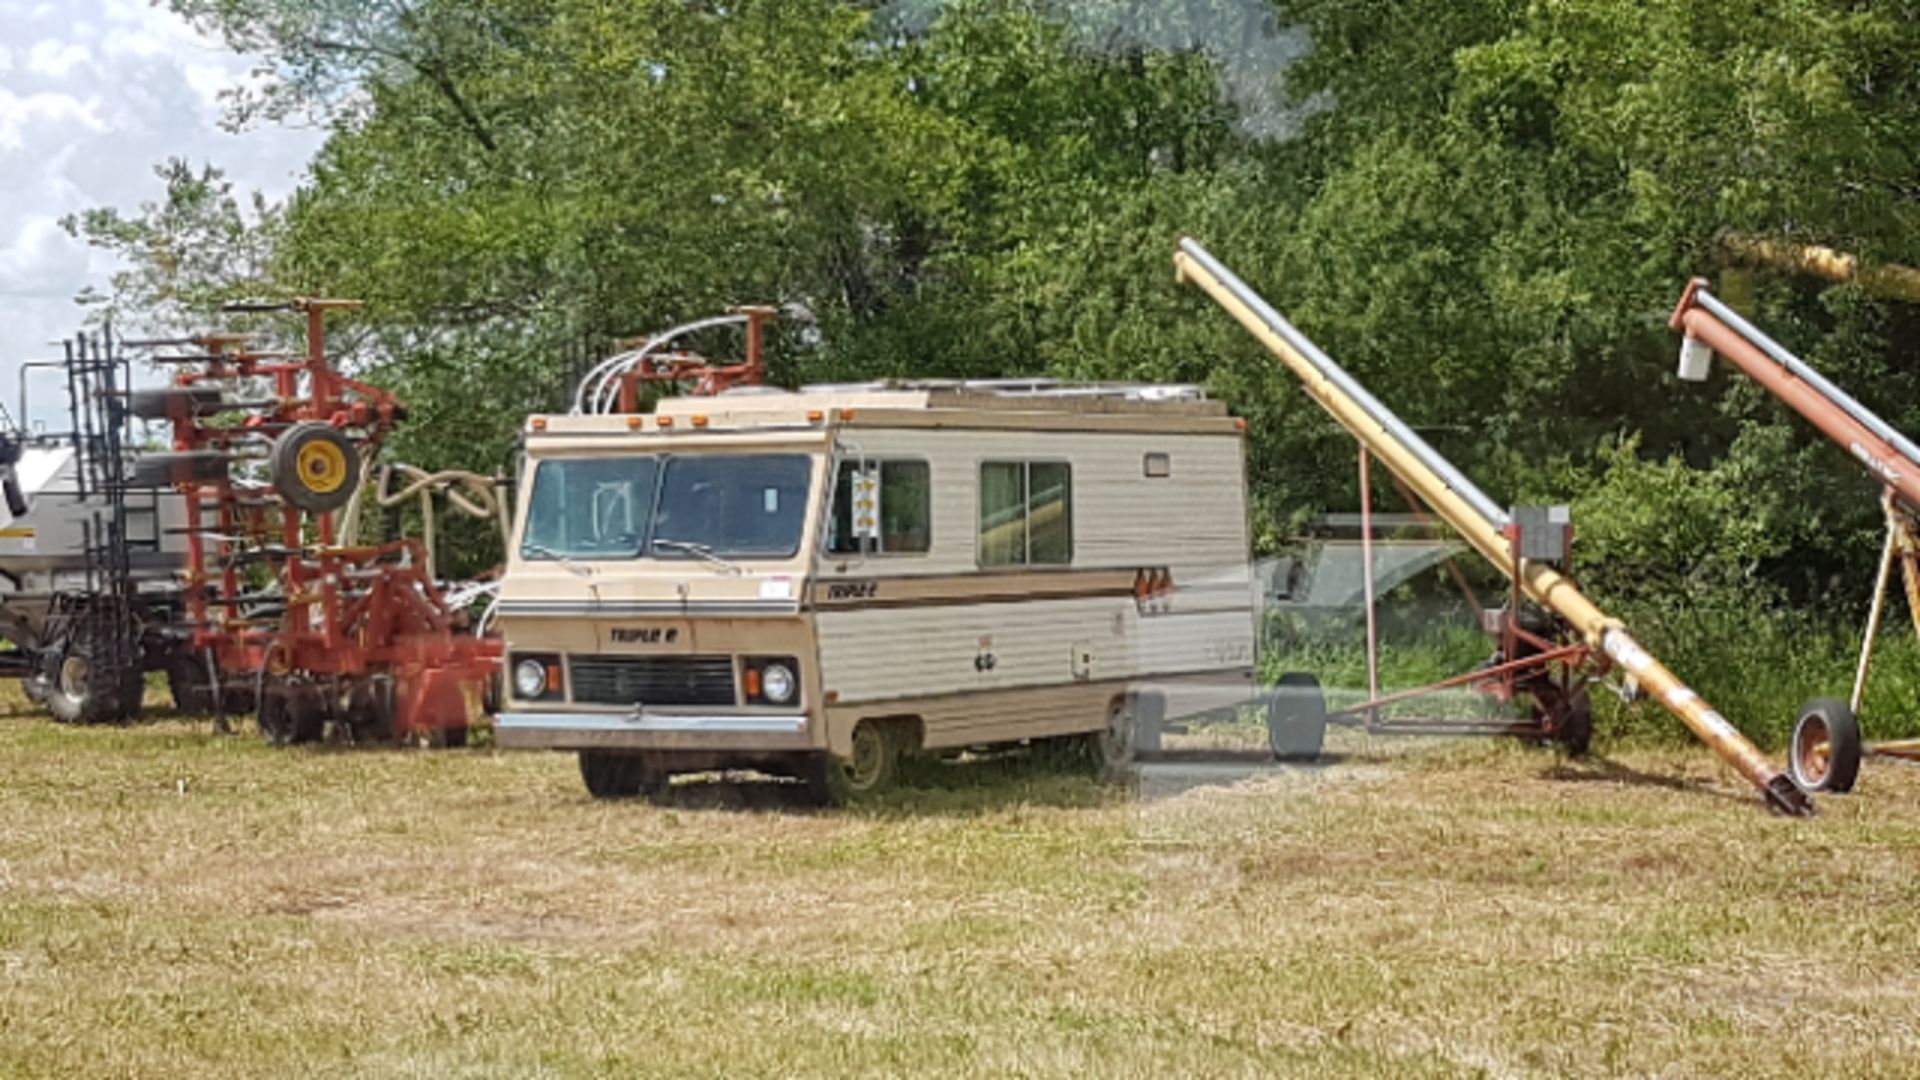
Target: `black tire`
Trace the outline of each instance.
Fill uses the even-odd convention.
[[[1561,745],[1566,754],[1572,757],[1583,757],[1590,752],[1593,733],[1592,701],[1585,687],[1575,690],[1566,707],[1566,713],[1552,735],[1553,740]]]
[[[1816,698],[1804,706],[1796,723],[1790,747],[1789,766],[1792,780],[1804,791],[1843,793],[1851,791],[1856,783],[1863,754],[1863,742],[1856,716],[1846,702],[1830,698]]]
[[[807,779],[819,802],[829,806],[844,806],[877,795],[892,787],[897,778],[900,746],[892,725],[864,719],[855,726],[851,756],[844,760],[830,753],[819,755],[810,763]]]
[[[1283,676],[1269,693],[1267,703],[1267,724],[1270,748],[1276,758],[1283,761],[1311,761],[1320,757],[1323,751],[1327,720],[1325,695],[1317,678],[1304,673],[1290,673]]]
[[[262,690],[257,715],[257,723],[262,735],[269,744],[277,746],[301,745],[318,741],[325,733],[326,715],[317,689],[309,684],[270,679]]]
[[[329,424],[318,421],[302,421],[289,428],[275,441],[271,454],[272,487],[290,504],[307,513],[322,514],[340,509],[350,500],[360,478],[360,459],[358,450],[342,431]]]
[[[37,662],[35,670],[22,680],[22,690],[27,699],[34,705],[44,707],[47,702],[47,693],[49,684],[46,676],[38,669]]]
[[[376,682],[372,679],[363,677],[350,684],[346,699],[344,721],[353,743],[360,746],[392,744],[397,736],[391,698],[391,681]]]
[[[4,495],[5,504],[10,515],[16,519],[27,516],[31,511],[31,504],[20,486],[17,475],[11,465],[0,466],[0,494]]]
[[[1089,735],[1086,740],[1088,763],[1101,777],[1111,779],[1121,777],[1133,765],[1140,716],[1143,703],[1142,696],[1129,694],[1111,703],[1102,729]]]
[[[209,386],[183,387],[174,386],[133,390],[128,401],[133,416],[145,420],[169,420],[175,417],[177,407],[179,416],[199,416],[219,412],[227,405],[224,396],[218,388]]]
[[[139,454],[134,460],[127,481],[129,487],[148,488],[162,488],[187,483],[220,483],[229,479],[229,459],[220,451],[189,451]]]
[[[191,716],[211,714],[216,711],[216,692],[210,680],[205,659],[202,655],[181,649],[167,655],[165,667],[169,691],[177,712]]]
[[[94,664],[84,649],[69,649],[59,656],[50,681],[45,688],[45,705],[56,721],[77,724],[102,724],[127,722],[139,717],[144,686],[140,671],[116,671]]]
[[[668,787],[668,775],[643,755],[606,752],[583,751],[578,754],[581,777],[593,798],[607,800],[630,799],[643,794],[652,802],[664,801]]]

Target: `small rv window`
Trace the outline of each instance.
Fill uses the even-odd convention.
[[[1164,478],[1169,477],[1171,472],[1170,455],[1164,452],[1151,452],[1144,455],[1143,470],[1144,476],[1148,478]]]
[[[1071,563],[1072,547],[1071,467],[1065,462],[984,462],[981,467],[979,497],[980,509],[978,559],[981,566],[1057,565]]]
[[[911,460],[877,461],[880,477],[879,535],[869,542],[865,550],[885,554],[918,554],[930,550],[930,472],[928,462]],[[854,480],[860,462],[847,458],[840,462],[836,480],[833,512],[829,532],[828,551],[837,554],[858,554],[863,548],[854,526]]]

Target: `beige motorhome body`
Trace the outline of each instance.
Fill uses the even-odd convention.
[[[1102,732],[1118,705],[1147,701],[1168,719],[1233,706],[1253,693],[1255,608],[1248,564],[1242,425],[1188,388],[962,384],[828,387],[664,400],[655,414],[546,416],[530,419],[516,539],[495,612],[507,642],[507,689],[496,729],[502,746],[643,754],[657,774],[739,764],[791,768],[805,759],[849,758],[862,724],[886,725],[905,749],[940,750]],[[762,541],[776,515],[796,532],[755,552],[676,539],[693,512]],[[771,700],[772,664],[794,668],[789,700]],[[549,674],[538,695],[518,677],[537,665]],[[718,478],[706,489],[673,473]],[[650,496],[626,484],[623,460]]]

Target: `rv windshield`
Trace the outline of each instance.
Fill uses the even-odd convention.
[[[666,461],[653,520],[652,555],[662,558],[693,558],[699,553],[727,557],[787,558],[798,552],[807,510],[811,463],[807,456],[798,454],[737,454],[671,457]]]
[[[629,559],[645,555],[666,559],[787,558],[798,552],[807,512],[812,463],[805,454],[711,454],[703,455],[598,457],[543,460],[535,470],[520,555],[526,560]]]
[[[568,557],[601,559],[634,558],[641,552],[660,467],[658,458],[650,456],[544,459],[535,470],[521,552],[524,559],[556,560]]]

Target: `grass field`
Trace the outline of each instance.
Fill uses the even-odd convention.
[[[1002,763],[943,769],[876,808],[826,813],[783,806],[774,791],[702,787],[673,809],[589,801],[567,757],[489,752],[283,752],[177,721],[113,730],[57,728],[18,708],[0,729],[0,1075],[147,1075],[1028,1074],[1898,1074],[1920,1069],[1920,771],[1870,762],[1861,790],[1810,822],[1772,819],[1699,749],[1651,750],[1583,764],[1508,745],[1349,744],[1338,763],[1155,799]]]

